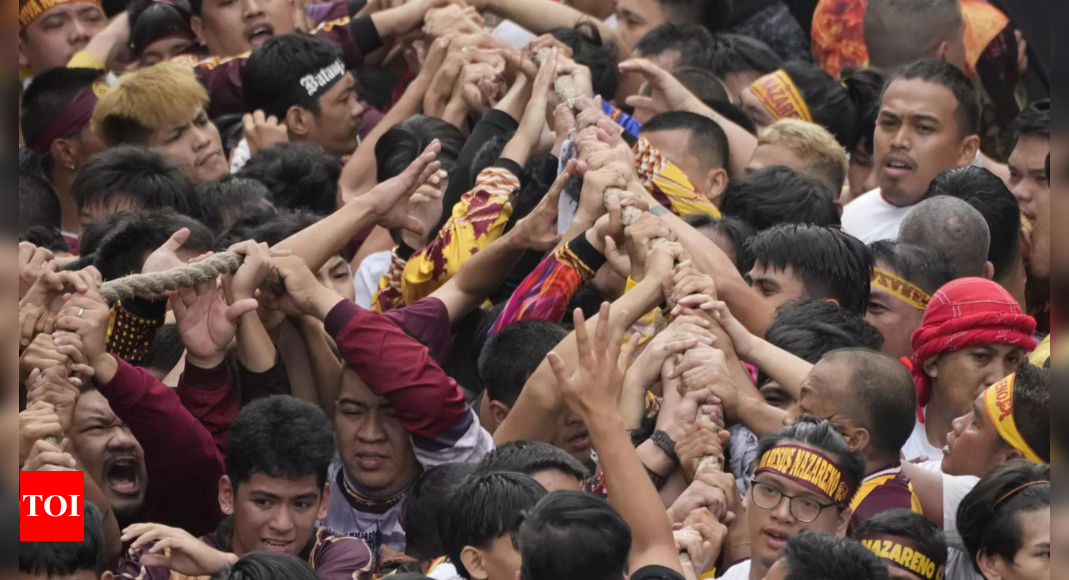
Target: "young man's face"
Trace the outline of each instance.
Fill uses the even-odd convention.
[[[633,48],[644,35],[667,21],[661,9],[659,0],[618,0],[616,10],[619,21],[617,31],[622,42],[629,48]]]
[[[790,501],[784,497],[779,506],[770,511],[755,505],[754,493],[762,493],[762,489],[771,488],[787,496],[802,498],[824,506],[832,503],[830,499],[790,480],[771,473],[762,473],[754,479],[755,484],[744,499],[744,507],[751,540],[752,556],[757,566],[769,569],[778,561],[780,552],[786,545],[790,538],[805,530],[843,536],[849,521],[849,513],[840,514],[838,508],[832,507],[822,510],[819,517],[813,522],[808,524],[800,522],[791,512]]]
[[[274,36],[291,34],[296,32],[294,0],[204,0],[201,16],[194,16],[191,20],[191,27],[199,39],[206,45],[213,56],[232,57],[254,50]]]
[[[1027,356],[1024,350],[1017,347],[1001,345],[979,345],[939,356],[925,364],[925,371],[932,380],[932,402],[939,401],[957,417],[963,416],[969,412],[974,401],[987,389],[1015,372]]]
[[[891,83],[884,95],[874,137],[875,161],[878,173],[878,180],[884,197],[898,207],[908,207],[921,201],[935,177],[947,170],[966,166],[974,160],[978,147],[978,136],[962,136],[956,115],[958,101],[950,90],[940,85],[917,79],[908,80],[900,79]]]
[[[350,264],[341,256],[334,256],[329,260],[317,274],[317,278],[321,285],[332,290],[341,296],[351,301],[355,299],[355,287],[353,277],[350,270]]]
[[[205,110],[201,108],[191,114],[188,118],[177,120],[169,126],[156,130],[150,138],[149,145],[161,153],[197,184],[217,181],[229,176],[229,166],[223,150],[220,133],[216,127],[209,119]]]
[[[30,68],[36,76],[54,69],[65,67],[75,53],[84,49],[92,38],[106,27],[107,19],[102,9],[92,4],[79,2],[74,2],[53,7],[31,24],[19,35],[19,65]]]
[[[558,428],[550,443],[554,446],[565,451],[586,466],[591,462],[591,455],[592,445],[589,432],[581,418],[566,408],[558,419]]]
[[[388,499],[396,496],[411,486],[419,476],[422,469],[414,453],[410,434],[404,429],[393,408],[384,398],[377,396],[348,368],[344,373],[335,422],[341,457],[349,476],[358,487],[358,491],[370,499]]]
[[[756,262],[749,276],[750,286],[773,308],[777,308],[790,301],[806,297],[806,290],[804,282],[794,274],[793,268],[780,269],[768,268],[760,262]]]
[[[1050,140],[1042,137],[1034,136],[1025,136],[1019,140],[1009,160],[1011,179],[1009,185],[1018,201],[1022,214],[1031,221],[1035,221],[1041,208],[1048,208],[1050,203],[1050,185],[1046,171],[1046,161],[1051,150]]]
[[[98,391],[91,391],[80,395],[75,412],[70,437],[73,451],[83,464],[87,472],[101,488],[121,521],[138,513],[144,504],[148,481],[143,449],[126,425],[115,415],[106,399]]]
[[[873,285],[871,291],[865,320],[878,329],[884,338],[883,352],[898,359],[911,357],[913,353],[911,341],[914,333],[922,324],[925,311],[914,307],[900,300],[888,292]],[[887,264],[880,262],[877,267],[887,271],[894,272]]]
[[[1000,556],[980,557],[980,564],[986,578],[992,578],[1000,580],[1044,580],[1052,578],[1051,571],[1051,510],[1049,506],[1037,511],[1020,513],[1016,516],[1021,532],[1021,548],[1014,556],[1012,564]]]
[[[131,195],[121,193],[117,193],[104,200],[88,204],[79,208],[79,219],[83,232],[95,223],[104,219],[124,213],[130,213],[143,209],[143,204]]]
[[[949,435],[941,470],[948,475],[984,477],[1005,457],[999,456],[997,461],[993,461],[998,451],[1006,446],[998,432],[988,412],[983,394],[974,401],[971,412],[953,422],[953,432]]]
[[[310,142],[320,145],[330,154],[339,158],[352,155],[358,146],[359,134],[359,122],[366,109],[359,101],[354,91],[355,81],[351,73],[347,75],[319,98],[320,113],[316,115],[305,115],[310,120],[304,135],[294,136],[294,140]]]
[[[220,481],[220,503],[224,510],[233,513],[235,519],[233,545],[236,555],[242,557],[248,553],[266,551],[299,556],[315,535],[317,521],[326,517],[329,501],[330,487],[321,490],[315,473],[294,481],[274,478],[261,474],[256,474],[247,481],[240,483],[235,490],[227,476]]]
[[[187,38],[172,37],[159,40],[151,44],[144,49],[141,56],[140,63],[143,68],[152,66],[161,62],[166,62],[185,53],[195,46],[196,42]]]

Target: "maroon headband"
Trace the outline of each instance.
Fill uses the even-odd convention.
[[[945,566],[939,563],[945,561],[945,555],[927,554],[914,542],[907,538],[882,534],[862,534],[854,539],[881,559],[900,569],[913,575],[920,580],[943,580],[945,576]]]
[[[53,119],[37,137],[31,145],[32,149],[42,155],[50,154],[52,144],[57,140],[71,137],[85,129],[89,124],[100,96],[108,89],[103,83],[94,83],[91,87],[87,87],[76,96],[72,103]]]
[[[763,473],[769,473],[788,479],[828,498],[844,509],[848,507],[854,494],[856,482],[851,481],[832,459],[817,450],[805,447],[787,444],[778,446],[770,450],[761,458],[759,466],[755,473],[755,477]]]

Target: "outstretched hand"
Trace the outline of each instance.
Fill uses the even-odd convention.
[[[424,236],[431,225],[422,223],[418,218],[408,213],[408,201],[422,185],[429,184],[439,191],[443,177],[441,173],[441,163],[436,160],[441,150],[441,143],[436,139],[424,151],[401,175],[380,184],[364,195],[358,198],[353,203],[366,203],[378,226],[388,230],[404,229]]]
[[[651,116],[671,111],[688,111],[693,112],[703,106],[699,100],[677,79],[671,74],[649,60],[641,59],[632,59],[619,64],[620,71],[625,74],[632,73],[641,75],[649,84],[653,91],[653,97],[635,96],[627,98],[626,103],[630,106],[638,110],[648,111]]]
[[[517,238],[522,247],[541,252],[548,252],[554,249],[560,244],[561,240],[558,230],[560,196],[572,177],[578,174],[579,164],[578,160],[571,160],[567,165],[564,172],[560,175],[535,209],[515,226],[513,233]]]
[[[613,317],[609,303],[602,305],[593,341],[588,332],[582,311],[577,309],[574,314],[576,342],[579,359],[579,367],[571,376],[562,359],[557,353],[550,353],[548,359],[566,403],[590,425],[600,419],[619,417],[618,400],[624,379],[626,366],[620,363],[622,355],[629,357],[629,353],[621,354],[621,347],[626,327],[627,312],[620,312]]]

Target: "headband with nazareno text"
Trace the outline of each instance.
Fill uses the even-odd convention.
[[[332,64],[322,69],[316,73],[308,75],[300,79],[300,84],[311,98],[316,99],[331,88],[344,77],[347,72],[346,66],[341,60],[337,60]]]
[[[755,473],[755,477],[763,473],[769,473],[786,478],[827,497],[844,509],[849,506],[850,501],[854,494],[856,483],[850,480],[829,457],[813,449],[792,445],[781,445],[770,450],[762,457],[758,468]]]
[[[1046,464],[1022,437],[1016,424],[1014,413],[1014,392],[1016,384],[1016,375],[1012,375],[988,389],[984,395],[985,407],[992,422],[1003,440],[1013,448],[1021,452],[1027,460],[1035,464]]]
[[[19,7],[19,22],[20,32],[25,30],[48,11],[53,8],[62,5],[75,2],[92,5],[102,9],[102,4],[101,0],[20,0]]]
[[[866,534],[855,539],[881,559],[921,580],[943,580],[945,576],[945,566],[938,564],[936,559],[925,553],[914,543],[908,539],[896,536],[877,534]],[[946,561],[944,556],[938,561]]]
[[[808,106],[794,82],[785,71],[780,70],[757,80],[750,88],[753,94],[776,119],[792,118],[808,122],[814,121]]]
[[[932,297],[915,285],[885,270],[874,267],[872,277],[872,286],[888,293],[900,301],[919,310],[926,310]]]

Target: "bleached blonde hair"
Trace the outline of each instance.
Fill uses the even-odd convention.
[[[94,111],[92,122],[93,130],[110,146],[129,144],[144,145],[154,131],[188,118],[209,102],[207,90],[199,83],[190,67],[174,63],[164,62],[122,76],[100,99]]]
[[[777,145],[793,151],[807,163],[809,168],[806,174],[826,184],[837,197],[845,183],[849,166],[846,151],[829,131],[817,124],[795,119],[782,119],[760,132],[758,139],[758,146],[767,145]]]

